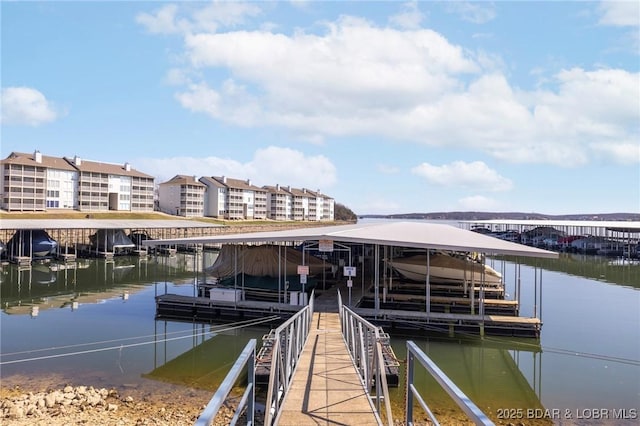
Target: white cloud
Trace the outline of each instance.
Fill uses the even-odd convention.
[[[477,24],[483,24],[492,20],[497,16],[492,2],[469,2],[455,1],[453,2],[448,2],[447,7],[449,11],[458,15],[463,20]]]
[[[152,14],[146,13],[141,13],[136,16],[136,22],[145,27],[148,32],[156,34],[169,34],[181,32],[180,24],[176,22],[176,14],[179,8],[174,4],[169,4],[162,7]]]
[[[416,1],[405,3],[402,6],[403,11],[389,18],[389,22],[393,25],[401,28],[410,29],[419,29],[424,18],[424,14],[419,10],[418,5]]]
[[[506,67],[499,56],[481,51],[470,51],[451,43],[437,32],[428,29],[408,30],[377,26],[362,19],[344,16],[333,22],[323,23],[325,32],[308,34],[301,28],[292,34],[274,33],[266,30],[184,33],[184,56],[189,68],[168,75],[168,81],[182,83],[175,97],[185,108],[237,126],[250,127],[266,126],[287,129],[306,141],[310,136],[319,143],[333,136],[371,135],[434,146],[449,146],[482,151],[502,160],[517,163],[547,163],[568,167],[586,164],[601,153],[595,146],[621,146],[640,138],[637,124],[640,120],[638,85],[640,74],[618,69],[568,69],[549,74],[539,88],[527,92],[512,86],[502,70]],[[225,72],[229,76],[222,82],[205,78],[211,69]],[[618,156],[607,156],[613,162]],[[227,23],[239,22],[230,18]]]
[[[2,100],[1,123],[7,125],[22,125],[37,126],[54,121],[58,118],[58,114],[52,105],[41,92],[35,89],[27,87],[8,87],[2,89]]]
[[[602,1],[599,5],[599,10],[601,14],[599,24],[604,25],[627,27],[640,27],[640,4],[636,1],[610,1]]]
[[[246,18],[256,16],[261,13],[261,8],[254,3],[223,1],[214,1],[204,7],[191,10],[190,16],[177,16],[182,12],[176,4],[167,4],[158,9],[153,13],[139,13],[136,17],[136,21],[152,34],[165,34],[188,33],[207,31],[214,32],[223,27],[234,27],[246,22]]]
[[[631,165],[636,164],[640,164],[640,142],[636,141],[630,141],[626,143],[606,144],[595,144],[591,147],[595,152],[599,152],[604,156],[610,158],[615,162],[622,164],[627,164]]]
[[[500,203],[493,199],[484,196],[476,195],[463,198],[457,201],[461,209],[469,211],[492,211],[501,210]]]
[[[497,191],[506,191],[511,189],[513,185],[510,180],[500,175],[494,170],[489,168],[484,162],[478,161],[468,163],[461,161],[456,161],[440,166],[435,166],[428,163],[423,163],[413,168],[411,173],[426,178],[428,182],[439,186],[469,188],[476,190]]]
[[[302,152],[288,148],[270,146],[266,148],[257,150],[251,160],[245,163],[227,158],[211,157],[177,157],[160,159],[144,158],[135,161],[139,168],[156,177],[158,182],[164,182],[179,174],[185,174],[185,170],[198,178],[205,176],[227,176],[239,179],[251,179],[253,184],[260,186],[265,185],[289,185],[300,188],[305,187],[313,190],[333,187],[337,181],[337,169],[327,157],[320,155],[307,155]]]

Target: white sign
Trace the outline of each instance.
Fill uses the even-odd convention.
[[[347,287],[349,288],[353,287],[353,282],[350,278],[348,281],[347,279]]]
[[[306,284],[307,282],[307,275],[305,274],[301,274],[300,277],[300,283],[302,284]]]
[[[297,267],[297,271],[298,275],[308,275],[309,273],[309,266],[307,265],[298,265]]]
[[[334,249],[333,244],[333,240],[324,240],[320,239],[318,244],[318,248],[320,252],[333,252]]]
[[[356,267],[350,266],[345,266],[343,271],[343,275],[349,277],[355,277],[356,275]]]

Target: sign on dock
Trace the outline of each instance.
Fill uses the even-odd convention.
[[[334,240],[320,239],[318,243],[318,248],[319,252],[333,252],[334,248],[333,241]]]
[[[349,277],[355,277],[356,275],[356,267],[352,266],[344,266],[343,273],[344,276]]]

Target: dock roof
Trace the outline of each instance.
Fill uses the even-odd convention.
[[[174,239],[161,239],[143,242],[148,245],[234,243],[268,243],[290,241],[308,241],[331,240],[338,242],[365,244],[375,244],[391,246],[458,251],[470,251],[494,254],[549,258],[558,258],[558,253],[506,241],[500,239],[448,225],[420,222],[385,222],[383,223],[374,223],[303,228],[280,231],[230,234],[211,236]]]
[[[475,225],[506,225],[513,226],[540,227],[564,227],[587,228],[602,228],[622,232],[640,232],[640,221],[610,221],[588,220],[547,220],[543,219],[537,220],[520,220],[498,219],[492,220],[476,220],[462,221],[460,222]]]

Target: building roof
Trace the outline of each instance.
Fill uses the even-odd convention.
[[[321,227],[300,228],[291,230],[219,235],[215,236],[150,241],[148,245],[231,243],[263,243],[289,241],[312,241],[327,240],[363,244],[375,244],[402,247],[479,252],[489,254],[496,254],[550,258],[558,258],[557,253],[506,241],[500,239],[448,225],[420,222],[385,222],[383,223],[344,225]]]
[[[168,181],[160,184],[161,185],[192,185],[196,186],[205,187],[206,185],[197,180],[195,176],[180,175],[176,175]]]
[[[65,157],[65,160],[77,170],[81,172],[88,172],[108,174],[122,176],[140,177],[145,178],[153,179],[153,176],[148,175],[131,168],[128,163],[122,164],[99,162],[89,160],[81,159],[77,157],[71,158]]]
[[[297,197],[304,197],[311,198],[311,197],[315,198],[316,196],[317,195],[311,193],[304,189],[294,188],[290,187],[286,187],[285,190],[293,195]]]
[[[41,162],[36,162],[36,153],[28,153],[12,152],[8,157],[0,162],[2,164],[14,164],[30,166],[34,166],[69,171],[76,171],[76,169],[63,158],[41,155]]]
[[[306,191],[307,194],[313,197],[317,197],[327,199],[332,199],[334,198],[327,195],[322,193],[319,189],[315,191],[311,190],[307,188],[303,188],[303,191]]]
[[[274,186],[265,185],[265,186],[261,187],[268,192],[283,195],[289,195],[291,194],[287,191],[286,191],[284,187],[278,185]]]
[[[228,188],[239,189],[251,191],[255,191],[266,192],[266,190],[257,186],[252,184],[250,179],[244,180],[231,178],[223,176],[213,176],[209,177],[205,177],[203,178],[219,184]]]

